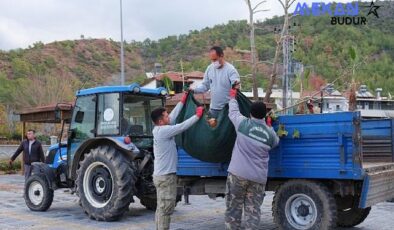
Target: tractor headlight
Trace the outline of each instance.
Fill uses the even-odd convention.
[[[140,87],[135,87],[133,90],[134,93],[139,93],[140,91]]]
[[[160,94],[164,96],[165,95],[167,94],[167,90],[163,89],[164,90],[161,90]]]

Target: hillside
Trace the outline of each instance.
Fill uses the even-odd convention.
[[[119,43],[111,40],[82,38],[74,41],[59,41],[47,44],[38,42],[26,49],[12,50],[8,52],[0,51],[0,125],[8,120],[6,114],[20,108],[73,100],[76,89],[100,85],[117,84],[120,70],[120,63],[119,59],[120,47]],[[294,57],[312,70],[311,81],[314,78],[329,82],[339,78],[335,85],[344,91],[352,75],[358,83],[366,84],[371,90],[377,87],[383,87],[383,95],[394,94],[394,16],[394,2],[377,2],[382,6],[379,10],[379,18],[368,16],[368,25],[330,25],[329,17],[294,17],[293,22],[297,25],[291,29],[296,38]],[[141,42],[136,41],[126,42],[125,51],[126,82],[144,81],[145,73],[151,71],[155,62],[161,62],[165,71],[181,71],[180,61],[183,61],[184,71],[204,70],[209,62],[206,55],[209,48],[213,45],[219,45],[226,48],[226,59],[231,62],[241,59],[248,59],[249,39],[248,25],[246,21],[231,21],[227,23],[177,36],[171,36],[155,41],[148,39]],[[280,28],[284,17],[276,17],[257,24],[256,43],[260,60],[268,61],[273,59],[275,47],[274,28]],[[261,65],[259,71],[259,85],[265,87],[270,71],[271,65]],[[250,73],[250,67],[240,62],[234,62],[242,77]],[[243,87],[248,91],[251,87],[251,78],[243,78]],[[351,46],[355,51],[357,57],[353,60],[349,52]],[[313,82],[306,87],[314,88]],[[2,131],[4,127],[0,127],[0,136]]]

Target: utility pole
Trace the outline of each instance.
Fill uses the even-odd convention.
[[[283,108],[286,108],[292,105],[292,83],[291,79],[294,75],[293,62],[292,54],[294,51],[294,43],[295,37],[289,33],[291,26],[286,26],[285,28],[284,26],[283,37],[282,45],[283,55],[283,64],[282,89],[282,104]],[[292,111],[290,110],[285,109],[283,112],[286,114],[292,114]],[[284,23],[288,25],[290,25],[288,21]],[[285,20],[289,20],[286,17]]]
[[[123,42],[124,44],[123,35],[123,25],[122,8],[122,0],[120,0],[120,18],[121,36],[121,50],[120,54],[121,70],[121,74],[120,78],[121,82],[121,85],[123,85],[125,84],[124,67],[124,51]]]
[[[282,46],[283,46],[282,51],[283,49],[283,67],[282,86],[282,109],[285,109],[287,106],[287,99],[288,81],[288,53],[287,36],[287,32],[285,32],[285,33]],[[282,111],[286,114],[287,113],[286,110],[284,110]]]
[[[283,108],[287,108],[291,103],[291,97],[290,100],[290,104],[288,103],[289,101],[289,94],[291,89],[290,82],[291,84],[290,77],[291,68],[292,64],[291,49],[293,39],[289,33],[288,28],[285,28],[283,39],[282,47],[283,53],[283,66],[282,87],[282,106]],[[286,114],[290,114],[288,110],[284,110],[285,115]]]
[[[184,91],[185,83],[184,71],[183,66],[183,61],[181,58],[180,63],[181,67],[182,79],[182,85],[183,83],[182,88]]]

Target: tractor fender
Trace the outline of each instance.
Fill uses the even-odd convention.
[[[132,161],[138,158],[143,158],[144,156],[140,151],[133,143],[125,144],[123,140],[124,137],[95,137],[97,138],[92,138],[88,140],[81,144],[77,151],[76,151],[72,162],[70,175],[73,180],[77,179],[76,178],[76,170],[78,169],[80,160],[82,159],[84,154],[89,152],[90,150],[99,146],[105,145],[109,145],[114,147],[120,151],[126,158]]]
[[[55,170],[48,165],[44,163],[40,162],[33,162],[32,164],[32,168],[31,175],[38,174],[46,175],[45,176],[46,180],[47,179],[49,187],[54,190],[57,189],[57,185],[56,176]]]

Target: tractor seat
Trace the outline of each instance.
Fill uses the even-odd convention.
[[[128,134],[134,136],[140,136],[144,134],[143,130],[143,126],[141,125],[130,125],[129,127]]]

